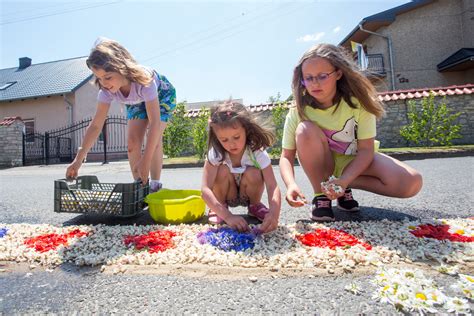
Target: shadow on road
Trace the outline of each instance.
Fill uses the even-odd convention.
[[[366,207],[362,206],[360,211],[356,212],[352,212],[342,211],[333,206],[333,209],[336,221],[352,221],[359,222],[377,220],[381,220],[385,219],[393,221],[402,221],[406,219],[411,221],[420,219],[421,218],[401,212],[388,209],[379,208],[371,207]],[[297,220],[298,222],[312,223],[311,219],[306,218]]]

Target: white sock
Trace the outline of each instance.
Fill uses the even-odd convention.
[[[160,186],[161,184],[160,180],[158,180],[150,179],[150,186],[153,185],[155,185]]]

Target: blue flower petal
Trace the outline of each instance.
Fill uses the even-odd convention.
[[[255,245],[254,241],[256,237],[256,233],[241,233],[232,229],[228,227],[222,227],[215,229],[209,229],[206,231],[198,233],[197,238],[201,244],[207,243],[215,247],[224,251],[243,251],[247,249],[252,249]]]
[[[0,228],[0,238],[4,237],[7,233],[8,229],[6,228]]]

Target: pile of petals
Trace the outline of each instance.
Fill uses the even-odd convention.
[[[78,229],[75,229],[68,233],[60,234],[53,233],[37,236],[35,237],[27,238],[24,242],[25,245],[31,248],[33,248],[37,251],[43,253],[51,250],[55,250],[61,245],[65,246],[68,245],[68,241],[73,238],[80,238],[89,234]]]
[[[257,229],[247,233],[242,233],[228,227],[221,227],[216,229],[212,228],[205,231],[198,233],[197,237],[198,241],[202,244],[209,244],[215,247],[224,251],[243,251],[247,249],[252,249],[255,245],[255,239],[258,234]]]
[[[0,238],[4,237],[7,233],[8,229],[6,228],[0,228]]]
[[[431,238],[439,240],[448,240],[456,242],[474,242],[474,236],[465,236],[458,233],[454,233],[450,232],[450,226],[445,224],[441,225],[423,224],[416,227],[410,231],[413,235],[419,238]]]
[[[470,309],[469,303],[465,299],[447,296],[436,285],[433,280],[426,278],[420,270],[400,269],[382,269],[378,271],[374,282],[377,286],[377,290],[372,297],[383,303],[387,303],[391,304],[400,311],[408,312],[416,311],[422,314],[427,312],[432,313],[436,313],[440,312],[439,308],[444,308],[446,311],[458,314],[468,313]]]
[[[162,252],[168,249],[176,247],[172,239],[172,238],[176,236],[176,233],[168,230],[156,230],[143,235],[127,236],[123,239],[126,246],[134,245],[137,250],[147,249],[151,253]]]
[[[360,241],[355,237],[341,230],[335,229],[319,229],[319,228],[312,232],[296,236],[297,239],[303,244],[307,246],[316,247],[326,247],[331,249],[335,249],[337,247],[343,247],[347,248],[352,246],[359,245],[363,246],[366,250],[371,250],[372,246],[366,243]]]

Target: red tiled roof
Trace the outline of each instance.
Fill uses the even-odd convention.
[[[404,90],[389,91],[383,92],[378,93],[379,100],[383,102],[410,99],[416,99],[425,97],[429,96],[429,92],[432,91],[435,96],[448,96],[453,95],[474,94],[474,84],[466,84],[464,85],[456,85],[444,87],[428,88],[424,88]],[[273,109],[277,104],[271,103],[267,103],[265,104],[255,105],[251,105],[247,106],[250,112],[260,112]],[[187,111],[186,116],[191,117],[197,117],[200,113],[200,109],[194,109]],[[285,106],[289,106],[286,103]]]
[[[436,96],[444,96],[457,95],[470,94],[474,93],[474,84],[467,84],[463,85],[455,85],[446,87],[426,88],[403,90],[389,91],[378,93],[379,100],[384,102],[408,99],[420,98],[429,96],[430,91]]]
[[[21,117],[17,116],[18,117],[6,117],[0,122],[0,126],[8,126],[12,124],[17,120],[21,120]]]

